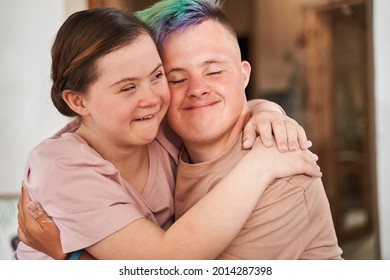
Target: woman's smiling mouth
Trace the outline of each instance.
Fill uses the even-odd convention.
[[[149,120],[155,117],[157,115],[155,114],[151,114],[149,115],[135,119],[135,121],[142,121]]]

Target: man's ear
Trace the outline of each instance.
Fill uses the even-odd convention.
[[[242,72],[244,81],[245,85],[244,83],[245,88],[246,88],[249,82],[250,78],[251,70],[251,66],[249,62],[247,61],[243,61],[241,62]]]
[[[83,116],[89,115],[89,112],[85,106],[84,102],[85,96],[77,92],[70,90],[65,90],[62,94],[63,99],[72,110],[78,114],[78,115]]]

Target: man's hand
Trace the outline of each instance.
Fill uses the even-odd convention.
[[[280,152],[293,151],[300,149],[304,150],[310,148],[311,142],[307,140],[307,137],[304,129],[293,119],[284,114],[283,109],[275,103],[264,100],[252,100],[248,102],[252,116],[247,123],[244,129],[243,138],[243,148],[248,149],[252,147],[255,139],[259,136],[263,143],[267,147],[271,147],[275,142]]]
[[[53,221],[44,210],[39,203],[31,201],[31,199],[25,186],[23,185],[20,198],[18,204],[18,236],[21,241],[29,246],[50,256],[56,259],[63,259],[65,258],[60,241],[60,233],[58,228]]]

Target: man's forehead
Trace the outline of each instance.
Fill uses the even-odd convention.
[[[181,30],[179,30],[169,36],[164,44],[160,49],[161,54],[169,53],[173,57],[177,56],[178,53],[183,52],[190,51],[195,54],[201,52],[211,51],[213,49],[218,49],[218,53],[226,50],[239,49],[239,46],[236,37],[222,24],[212,20],[207,20],[195,25],[191,26]]]
[[[182,65],[189,65],[185,63],[180,63],[180,60],[175,59],[175,62],[167,63],[165,69],[167,74],[169,74],[175,72],[183,72],[188,71],[194,68],[200,68],[200,69],[209,67],[210,66],[222,66],[228,64],[229,61],[225,59],[221,58],[211,58],[199,62],[193,65],[192,64],[190,69]],[[188,60],[186,59],[183,61],[185,62]]]
[[[210,37],[210,32],[220,36],[223,35],[230,35],[234,37],[228,29],[228,28],[221,23],[215,20],[211,19],[205,19],[200,21],[195,24],[189,25],[171,32],[167,37],[164,43],[161,47],[163,49],[166,45],[170,45],[171,41],[175,41],[181,39],[186,40],[188,36],[190,36],[196,33],[195,37],[207,37],[206,42],[213,42],[214,38]]]

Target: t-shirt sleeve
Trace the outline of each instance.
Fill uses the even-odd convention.
[[[308,212],[309,220],[309,224],[306,237],[308,242],[306,249],[301,258],[306,259],[341,259],[342,249],[338,246],[338,242],[333,222],[329,202],[324,188],[321,179],[314,179],[311,184],[310,187],[306,188],[305,196]]]

